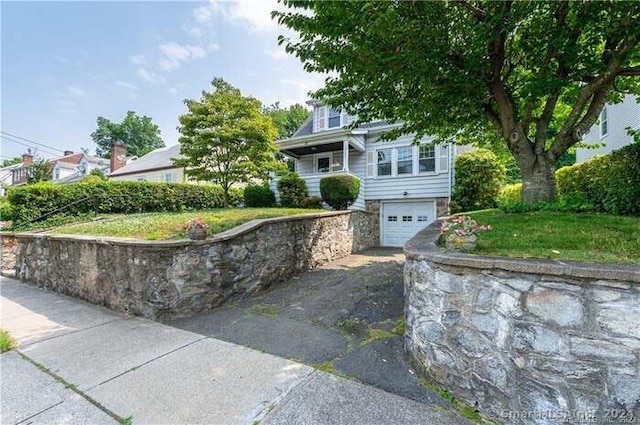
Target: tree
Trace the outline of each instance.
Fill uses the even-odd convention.
[[[310,115],[310,111],[301,104],[295,104],[285,108],[280,107],[279,101],[267,107],[263,108],[263,113],[271,118],[278,131],[278,135],[277,137],[281,139],[291,137],[295,132],[306,120]]]
[[[619,102],[625,93],[640,94],[640,24],[640,3],[611,1],[588,2],[566,1],[435,1],[421,2],[393,1],[326,2],[307,0],[284,0],[290,10],[272,13],[281,24],[299,33],[299,40],[293,41],[281,36],[279,42],[302,60],[307,71],[329,73],[325,86],[313,95],[358,117],[356,124],[378,118],[401,122],[400,127],[385,137],[391,138],[403,133],[416,133],[416,140],[427,134],[462,141],[478,140],[492,134],[504,144],[515,158],[523,176],[523,201],[551,201],[555,195],[555,164],[562,154],[581,140],[583,135],[596,121],[606,101]],[[550,127],[558,130],[552,138],[548,133]]]
[[[122,122],[118,123],[113,122],[103,117],[97,117],[97,129],[90,136],[97,145],[96,154],[101,157],[108,158],[111,154],[112,145],[116,142],[121,141],[127,149],[127,154],[140,157],[150,152],[155,149],[165,146],[164,142],[160,136],[160,131],[157,125],[153,123],[151,118],[146,116],[139,117],[134,111],[128,111]]]
[[[21,162],[22,162],[22,157],[13,157],[13,158],[2,160],[2,162],[0,164],[0,168],[2,168],[17,164]]]
[[[40,159],[35,161],[27,167],[27,184],[31,184],[43,181],[51,181],[53,177],[53,173],[54,163],[45,159]]]
[[[184,167],[186,174],[200,180],[211,181],[220,185],[223,189],[225,206],[229,206],[229,191],[233,184],[250,182],[254,179],[267,179],[270,171],[278,169],[278,164],[274,157],[275,149],[273,142],[278,132],[270,118],[261,113],[261,102],[252,97],[244,97],[239,90],[220,78],[215,78],[211,83],[214,89],[212,92],[203,91],[199,101],[187,99],[184,102],[190,112],[179,117],[179,127],[182,158],[174,161],[177,166]]]

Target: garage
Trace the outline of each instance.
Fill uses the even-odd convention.
[[[413,200],[411,201],[387,201],[382,203],[381,232],[382,237],[381,246],[401,247],[419,231],[434,221],[436,212],[435,207],[435,201],[422,200],[420,201]]]

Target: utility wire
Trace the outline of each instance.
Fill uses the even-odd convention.
[[[7,137],[2,135],[0,135],[1,138],[6,140],[29,148],[33,148],[33,146],[21,142]],[[41,148],[34,148],[40,151],[56,157],[60,157],[60,154],[52,152],[49,151]]]
[[[0,133],[11,137],[37,145],[54,150],[59,152],[64,153],[64,150],[63,150],[44,144],[28,139],[3,131],[0,131]]]

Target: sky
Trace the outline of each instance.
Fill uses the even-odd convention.
[[[306,73],[297,57],[287,54],[277,42],[278,35],[288,33],[270,18],[270,11],[281,6],[271,0],[247,0],[229,1],[213,0],[208,2],[104,1],[26,2],[0,2],[1,43],[0,126],[2,130],[0,157],[4,159],[20,155],[30,148],[37,148],[36,155],[45,158],[60,156],[64,150],[80,151],[84,147],[94,154],[96,146],[89,135],[96,129],[96,118],[102,116],[116,122],[122,121],[128,110],[151,117],[161,130],[161,136],[168,146],[178,143],[178,116],[187,112],[183,99],[198,99],[214,77],[221,77],[242,91],[243,95],[252,95],[268,105],[278,101],[284,106],[305,102],[309,91],[321,87],[324,77]]]

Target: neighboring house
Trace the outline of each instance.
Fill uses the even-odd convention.
[[[26,168],[25,163],[25,156],[29,157],[32,161],[33,157],[29,155],[23,155],[23,161],[19,163],[11,165],[6,167],[0,168],[0,196],[5,196],[7,188],[14,184],[14,170],[22,169]],[[26,173],[25,175],[25,182],[26,180]]]
[[[592,126],[588,132],[584,135],[583,142],[587,144],[600,144],[604,145],[594,149],[578,148],[576,152],[576,162],[582,162],[587,160],[596,155],[603,155],[634,142],[633,137],[628,134],[627,128],[640,130],[640,106],[639,99],[632,95],[627,95],[621,103],[615,104],[606,104],[601,113],[598,122]]]
[[[71,151],[65,151],[64,156],[56,159],[52,160],[54,162],[52,180],[55,183],[64,184],[77,182],[81,180],[93,170],[98,169],[102,170],[107,175],[110,169],[109,160],[93,156],[83,153],[74,153]]]
[[[357,177],[361,183],[359,197],[350,208],[370,211],[379,214],[380,237],[382,246],[401,246],[417,232],[447,212],[453,180],[453,159],[456,147],[449,144],[432,144],[433,138],[424,138],[419,146],[412,144],[414,135],[407,135],[391,142],[379,142],[380,135],[396,126],[383,121],[374,122],[354,129],[344,129],[353,119],[343,112],[333,110],[319,102],[312,101],[307,103],[314,108],[313,114],[290,138],[277,141],[276,145],[282,153],[295,159],[295,170],[306,182],[310,196],[320,196],[319,184],[321,178],[331,175],[346,174]],[[277,192],[275,180],[271,187]]]
[[[173,165],[173,159],[180,157],[180,144],[176,145],[157,149],[135,160],[127,162],[127,164],[120,167],[112,167],[113,171],[107,176],[113,180],[120,180],[143,181],[158,182],[181,183],[185,181],[184,168]]]

